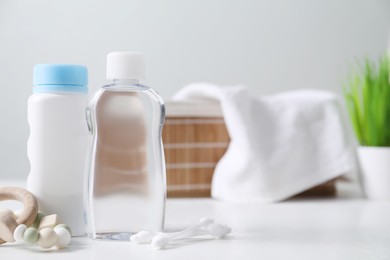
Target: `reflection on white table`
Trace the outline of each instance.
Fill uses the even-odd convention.
[[[225,223],[232,227],[233,233],[225,240],[199,239],[191,243],[172,246],[162,250],[154,250],[148,245],[140,245],[127,242],[109,242],[95,241],[85,238],[73,238],[69,248],[58,251],[44,251],[37,247],[29,247],[19,244],[8,244],[0,245],[0,259],[28,259],[70,259],[74,260],[97,259],[135,259],[139,260],[146,259],[189,259],[254,259],[258,260],[263,259],[338,259],[369,260],[390,259],[390,202],[370,201],[363,199],[356,186],[344,184],[339,187],[339,197],[332,199],[297,199],[275,204],[232,204],[210,199],[168,199],[167,206],[166,230],[174,231],[195,223],[203,216],[208,216],[221,223]],[[13,202],[1,202],[0,207],[11,207],[15,210],[20,204]],[[0,186],[13,185],[23,186],[21,182],[15,182],[0,180]]]

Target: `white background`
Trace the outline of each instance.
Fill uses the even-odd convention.
[[[367,56],[375,58],[385,51],[390,30],[390,0],[168,0],[153,1],[141,0],[0,0],[0,178],[27,177],[29,167],[26,152],[26,144],[28,136],[28,126],[26,120],[26,101],[31,92],[32,66],[38,63],[74,63],[88,65],[91,91],[104,83],[105,57],[107,52],[115,50],[134,50],[145,52],[147,64],[147,82],[168,99],[178,88],[195,81],[206,81],[224,85],[241,84],[247,85],[254,93],[262,94],[297,88],[319,88],[339,91],[351,64],[356,60]]]

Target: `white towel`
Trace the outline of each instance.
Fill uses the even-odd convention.
[[[212,185],[212,197],[228,201],[237,202],[257,201],[266,202],[280,201],[346,173],[355,170],[355,163],[353,150],[344,123],[337,96],[329,92],[314,90],[301,90],[266,96],[256,96],[249,93],[244,86],[226,87],[221,87],[209,84],[191,84],[174,95],[173,100],[180,101],[196,99],[214,99],[220,102],[226,124],[231,140],[228,149],[217,165],[214,174]]]

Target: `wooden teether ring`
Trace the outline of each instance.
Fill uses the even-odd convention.
[[[2,216],[0,220],[0,224],[1,228],[8,228],[7,232],[13,232],[15,228],[15,225],[24,224],[27,226],[31,226],[36,218],[38,211],[38,204],[34,196],[28,191],[22,188],[16,187],[5,187],[0,189],[0,201],[7,200],[14,200],[18,201],[22,203],[24,207],[23,212],[17,217],[16,222],[12,219],[10,215],[6,212]],[[0,232],[0,245],[8,241],[3,240],[2,234]]]

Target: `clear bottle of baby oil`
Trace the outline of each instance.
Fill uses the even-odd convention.
[[[131,235],[142,230],[159,231],[163,229],[164,221],[166,190],[166,176],[165,163],[161,135],[165,114],[164,102],[155,90],[140,83],[144,76],[144,59],[142,53],[130,52],[112,52],[107,55],[107,79],[113,82],[102,87],[91,100],[86,111],[87,121],[91,136],[87,185],[87,192],[85,200],[85,213],[88,233],[90,237],[97,239],[122,240],[128,240]]]

